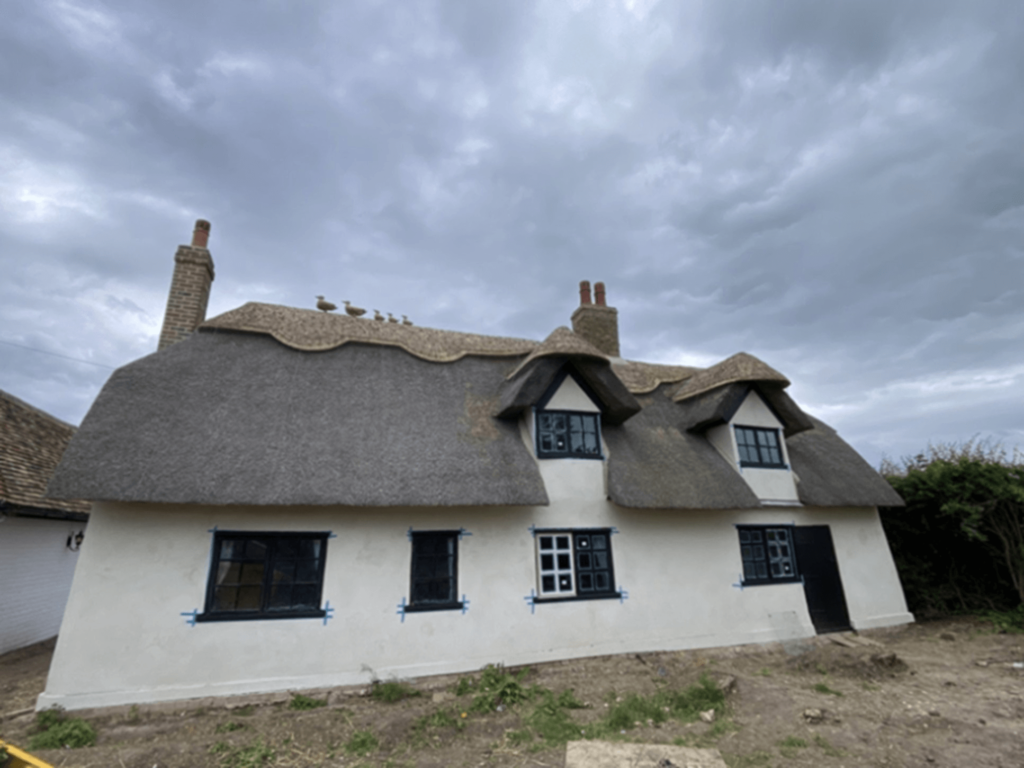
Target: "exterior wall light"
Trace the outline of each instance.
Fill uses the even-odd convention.
[[[84,534],[82,529],[75,534],[69,534],[66,544],[66,548],[71,551],[77,552],[80,548],[84,540]]]

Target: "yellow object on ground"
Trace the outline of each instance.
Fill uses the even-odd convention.
[[[0,750],[5,750],[9,756],[9,760],[5,763],[0,763],[1,768],[54,768],[51,764],[45,762],[27,753],[0,739]]]

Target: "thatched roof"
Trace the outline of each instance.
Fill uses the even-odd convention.
[[[510,373],[508,378],[513,378],[523,369],[539,358],[544,357],[565,357],[577,359],[588,359],[608,363],[608,357],[594,346],[565,326],[560,326],[553,331],[540,345],[536,346],[524,360]]]
[[[708,370],[609,360],[567,328],[557,330],[544,343],[433,330],[260,304],[249,304],[207,322],[190,338],[114,372],[70,445],[49,489],[54,496],[101,500],[259,505],[445,506],[542,505],[548,502],[537,462],[520,435],[517,417],[541,399],[564,369],[569,368],[601,406],[610,499],[624,507],[684,509],[753,508],[760,503],[738,472],[712,446],[700,431],[729,420],[750,388],[756,389],[783,422],[801,499],[816,506],[898,504],[886,482],[828,427],[812,420],[783,392],[785,377],[749,355],[739,354]]]
[[[12,509],[20,515],[86,520],[90,507],[89,503],[78,499],[56,500],[45,497],[46,487],[65,450],[68,443],[75,431],[74,427],[0,390],[0,509]]]
[[[800,499],[804,504],[815,506],[904,506],[904,502],[891,485],[830,427],[814,417],[809,417],[813,428],[785,441],[793,470],[799,478],[798,491]]]
[[[674,401],[679,402],[724,385],[735,382],[770,382],[786,386],[790,384],[789,380],[783,375],[755,357],[744,352],[740,352],[709,368],[694,374],[683,383],[674,394]]]
[[[607,360],[596,360],[586,357],[563,356],[559,357],[541,357],[526,361],[517,367],[515,375],[503,385],[497,414],[498,418],[513,418],[540,402],[563,369],[567,367],[576,374],[601,408],[604,421],[610,424],[620,424],[641,410],[636,399],[616,376]]]
[[[756,391],[783,425],[785,438],[787,438],[813,427],[811,420],[777,384],[734,382],[704,392],[683,401],[686,415],[682,424],[683,428],[696,432],[702,432],[711,427],[729,422],[751,391]]]
[[[665,385],[655,392],[640,398],[643,410],[623,425],[606,427],[602,432],[608,447],[608,490],[611,500],[624,507],[642,508],[721,509],[759,507],[760,501],[742,478],[705,438],[682,428],[685,413],[670,398],[672,385]]]
[[[523,442],[516,423],[494,419],[500,385],[516,360],[474,356],[441,366],[382,345],[351,344],[323,353],[300,352],[263,335],[203,332],[116,371],[104,387],[82,425],[49,489],[54,496],[83,495],[91,499],[216,504],[402,506],[546,505],[548,499],[536,464]]]

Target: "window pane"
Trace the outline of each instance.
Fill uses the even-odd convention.
[[[577,567],[580,569],[589,569],[592,567],[591,562],[591,554],[588,552],[583,552],[581,553],[577,553]]]
[[[548,550],[553,549],[553,536],[540,536],[540,549],[544,550]]]
[[[241,575],[239,583],[249,585],[261,585],[263,581],[264,569],[263,563],[245,563],[240,566]]]
[[[578,575],[578,584],[581,592],[592,591],[593,589],[593,579],[592,574],[586,573],[582,573]]]
[[[290,584],[276,584],[272,587],[269,609],[278,609],[290,607],[292,596],[292,588]]]
[[[577,549],[589,549],[590,545],[590,537],[587,535],[576,535],[576,545]]]
[[[753,543],[758,543],[762,542],[762,534],[760,530],[750,531],[751,541]]]
[[[541,554],[541,570],[554,570],[554,554]]]
[[[559,574],[558,579],[559,587],[559,591],[564,592],[572,590],[572,578],[570,574]]]
[[[317,560],[303,560],[298,563],[296,571],[296,581],[309,582],[317,581],[319,570],[319,564]]]
[[[234,610],[236,606],[238,587],[219,587],[215,590],[214,605],[214,610]]]
[[[267,546],[264,542],[257,540],[248,540],[245,544],[245,559],[250,560],[264,560],[267,552]]]
[[[569,550],[569,536],[556,536],[556,548],[559,550]]]
[[[546,575],[542,577],[542,592],[551,592],[555,591],[555,579],[554,575]]]
[[[236,607],[237,610],[259,610],[261,607],[261,595],[262,591],[261,587],[255,586],[238,587],[238,595]]]
[[[612,589],[611,585],[610,574],[606,571],[595,572],[595,589],[598,591],[609,591]]]
[[[218,567],[218,571],[217,575],[216,584],[235,584],[239,583],[241,571],[241,563],[221,562]]]
[[[278,562],[275,566],[272,576],[273,583],[289,583],[294,581],[296,566],[295,562],[288,562],[282,563]]]
[[[319,607],[317,604],[317,598],[318,586],[297,585],[292,588],[291,607],[297,608],[315,609]]]
[[[566,570],[571,568],[571,560],[569,554],[559,553],[557,557],[558,565],[558,570]]]
[[[767,566],[765,562],[756,562],[757,576],[759,578],[767,578]]]
[[[607,549],[607,537],[603,534],[592,534],[591,539],[593,549],[598,550]]]
[[[594,568],[605,569],[609,567],[608,555],[607,551],[593,552],[594,564]]]
[[[757,568],[755,563],[748,561],[743,561],[744,579],[753,579],[757,578]]]

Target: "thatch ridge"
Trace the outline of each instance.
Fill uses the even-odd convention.
[[[527,355],[537,347],[537,343],[529,340],[450,331],[349,317],[343,314],[336,314],[254,302],[250,302],[202,323],[199,330],[210,329],[245,331],[269,335],[290,348],[303,351],[320,352],[334,349],[351,342],[398,347],[421,359],[436,362],[454,362],[468,355],[504,357]]]
[[[677,403],[723,385],[735,382],[772,382],[786,386],[790,384],[789,380],[783,375],[755,357],[744,352],[740,352],[711,367],[696,373],[682,384],[672,397]]]
[[[608,362],[609,358],[589,342],[565,326],[559,326],[539,345],[509,374],[508,378],[511,379],[532,362],[541,357],[560,357],[583,358]]]

